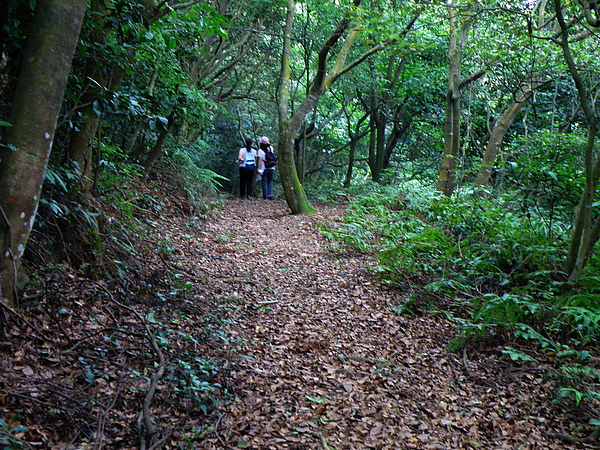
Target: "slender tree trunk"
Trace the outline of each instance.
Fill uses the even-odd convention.
[[[349,154],[348,163],[345,180],[343,184],[345,188],[349,188],[351,184],[352,175],[353,171],[353,167],[355,159],[356,148],[359,142],[364,136],[368,134],[368,128],[365,132],[360,130],[362,124],[369,116],[368,112],[360,118],[357,123],[353,132],[349,125],[348,133],[350,138],[349,147]],[[347,116],[348,122],[350,117],[348,113]]]
[[[586,117],[588,128],[587,141],[585,151],[585,182],[574,220],[566,262],[566,272],[571,280],[577,279],[583,270],[600,236],[600,216],[593,216],[593,209],[594,197],[600,177],[600,154],[594,155],[595,139],[597,131],[597,125],[595,113],[588,99],[588,95],[570,50],[568,39],[568,29],[562,13],[562,6],[560,0],[554,0],[557,19],[561,29],[560,43],[562,48],[564,57],[576,87],[581,105]]]
[[[40,197],[43,180],[54,137],[56,124],[88,0],[38,0],[30,33],[8,121],[13,125],[6,130],[5,146],[0,146],[0,204],[1,208],[0,227],[0,294],[12,304],[16,301],[16,285],[22,257],[34,222]]]
[[[134,152],[133,151],[135,145],[142,130],[144,126],[144,123],[140,121],[136,127],[133,133],[129,138],[129,140],[127,144],[124,149],[124,153],[130,156],[132,156]]]
[[[307,127],[305,122],[301,128],[300,134],[300,138],[295,140],[295,157],[296,169],[298,174],[298,178],[301,184],[304,183],[304,180],[306,168],[306,156],[307,134]]]
[[[83,78],[88,84],[80,98],[83,105],[81,112],[81,121],[72,133],[68,148],[69,161],[80,175],[84,189],[89,190],[92,185],[92,156],[95,136],[100,126],[101,120],[94,107],[94,103],[98,100],[97,86],[87,80],[94,80],[94,83],[106,84],[98,71],[97,57],[91,55],[86,63]],[[96,24],[89,39],[101,46],[105,41],[109,31],[103,24],[103,18],[106,14],[107,6],[107,0],[91,0],[91,20]]]
[[[527,100],[532,95],[532,91],[526,92],[521,91],[516,100],[496,121],[492,129],[490,136],[475,183],[477,187],[482,188],[486,187],[489,181],[496,159],[500,147],[507,131],[514,121],[518,113],[522,108]]]
[[[376,168],[376,153],[377,131],[377,123],[374,112],[378,111],[377,110],[375,95],[371,96],[369,103],[370,104],[369,113],[370,111],[369,125],[369,132],[368,155],[368,163],[371,173],[371,178],[375,181],[377,177],[375,172]]]
[[[405,117],[397,111],[394,117],[394,124],[393,128],[386,141],[385,152],[383,164],[383,170],[388,169],[390,166],[391,157],[396,146],[401,137],[406,134],[413,120],[409,117]]]
[[[343,185],[347,189],[350,187],[352,178],[353,171],[353,167],[355,158],[356,147],[358,142],[355,138],[351,137],[349,148],[349,152],[347,169],[346,174]]]
[[[456,3],[448,2],[450,26],[449,55],[449,72],[444,129],[444,151],[437,189],[447,196],[452,196],[456,183],[456,174],[457,162],[460,151],[460,115],[461,111],[460,98],[460,90],[462,55],[462,50],[464,43],[463,36],[466,36],[466,27],[461,27],[458,18],[458,8]]]
[[[372,169],[372,173],[373,181],[380,183],[383,170],[385,150],[385,145],[387,122],[386,112],[378,110],[374,112],[373,116],[375,119],[375,132],[376,136],[375,149],[375,155],[374,166]]]
[[[153,166],[160,156],[162,152],[167,138],[172,132],[175,126],[175,113],[172,113],[168,119],[168,126],[162,131],[157,140],[152,151],[148,156],[144,164],[144,167],[146,172],[143,178],[143,182],[145,183],[151,171]]]
[[[392,96],[395,91],[406,64],[406,58],[399,59],[391,58],[388,63],[386,76],[387,82],[382,94],[373,105],[376,109],[370,112],[375,119],[377,136],[376,137],[376,145],[375,162],[372,173],[373,180],[377,182],[381,182],[381,177],[388,164],[392,152],[399,137],[395,135],[399,130],[395,123],[391,134],[388,135],[388,126],[391,120],[395,120],[397,115],[397,107],[392,104]],[[395,110],[394,118],[392,118],[391,110]]]
[[[109,70],[108,75],[102,73],[98,70],[97,55],[93,55],[87,63],[84,79],[93,79],[101,88],[96,85],[86,87],[87,91],[82,96],[82,101],[85,106],[82,111],[82,121],[78,128],[73,132],[69,146],[69,158],[81,175],[84,188],[88,191],[93,185],[92,181],[93,165],[93,151],[95,138],[103,121],[94,108],[94,103],[100,99],[99,89],[114,91],[121,85],[126,73],[124,67],[116,66]],[[109,35],[111,28],[105,26],[105,21],[113,2],[109,0],[91,0],[91,9],[94,13],[92,20],[96,21],[90,39],[99,45],[103,45]],[[142,13],[146,18],[149,26],[170,12],[171,8],[161,9],[151,0],[143,2],[144,8]],[[127,48],[127,58],[131,61],[137,51],[136,46],[130,44]],[[190,4],[179,6],[184,8]]]
[[[69,144],[69,162],[80,175],[82,183],[86,191],[91,189],[93,165],[92,161],[94,140],[100,126],[101,121],[100,116],[96,116],[91,105],[85,108],[82,114],[83,120],[77,129],[73,131]],[[97,97],[94,95],[85,95],[81,97],[85,103],[87,98],[91,101]]]

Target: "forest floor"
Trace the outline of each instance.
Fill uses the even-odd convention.
[[[172,208],[169,214],[155,214],[149,222],[158,240],[169,243],[161,258],[140,266],[147,284],[169,270],[194,283],[193,293],[161,302],[145,300],[152,319],[145,324],[168,323],[174,333],[146,335],[129,301],[148,296],[137,281],[135,295],[112,295],[110,281],[102,284],[72,274],[70,283],[51,288],[52,277],[46,276],[45,287],[39,288],[40,304],[19,318],[0,346],[0,442],[21,442],[12,448],[141,448],[130,431],[145,424],[165,433],[162,441],[154,440],[154,448],[237,449],[570,449],[597,448],[588,443],[566,440],[565,436],[582,436],[589,433],[583,413],[553,402],[553,390],[543,377],[546,368],[515,364],[496,347],[469,347],[457,354],[448,349],[458,332],[452,321],[442,312],[400,316],[393,310],[406,294],[377,282],[367,268],[375,256],[362,253],[339,254],[320,232],[320,226],[337,227],[345,212],[344,205],[318,204],[315,214],[291,215],[284,201],[226,199],[207,220],[191,228],[189,218]],[[213,380],[191,386],[215,402],[203,413],[184,399],[178,403],[166,395],[171,380],[195,373],[189,355],[191,347],[199,359],[215,362]],[[144,349],[148,337],[168,339],[169,351],[154,356]],[[155,397],[148,397],[148,383],[160,371]],[[183,432],[188,445],[175,444]],[[186,325],[182,317],[193,317],[195,325]],[[186,368],[178,372],[174,359]],[[150,410],[142,405],[144,398],[150,403]],[[127,323],[135,330],[124,333]]]
[[[542,378],[543,368],[515,366],[499,349],[468,350],[454,355],[447,348],[458,333],[453,323],[441,312],[419,316],[399,315],[392,308],[403,300],[403,293],[376,283],[366,266],[374,261],[369,254],[336,254],[318,230],[321,223],[334,228],[344,215],[344,205],[321,204],[314,215],[291,216],[285,202],[230,200],[203,233],[207,255],[224,255],[217,262],[207,258],[195,261],[212,279],[226,279],[220,295],[236,301],[227,332],[229,340],[237,343],[227,364],[228,382],[233,398],[222,410],[212,436],[205,440],[203,448],[309,449],[546,449],[585,448],[583,442],[568,444],[551,433],[572,433],[573,416],[552,402],[552,393]]]

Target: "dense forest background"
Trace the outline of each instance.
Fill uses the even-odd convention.
[[[166,213],[155,188],[167,186],[193,227],[209,217],[221,198],[238,194],[237,153],[245,137],[269,136],[278,155],[277,192],[293,214],[311,213],[318,202],[348,202],[349,209],[343,228],[322,228],[340,252],[375,252],[379,259],[371,269],[381,282],[410,293],[397,312],[419,314],[450,298],[460,336],[454,345],[457,350],[475,342],[518,339],[526,347],[505,346],[504,353],[519,362],[535,360],[535,352],[553,355],[552,376],[561,380],[560,399],[591,408],[590,424],[600,426],[597,340],[600,336],[600,259],[594,250],[600,237],[600,153],[597,148],[597,111],[600,77],[598,58],[600,7],[594,1],[500,0],[403,1],[343,0],[334,2],[250,0],[181,1],[127,0],[7,0],[0,7],[0,224],[2,307],[0,322],[4,334],[17,333],[30,301],[26,295],[50,271],[65,266],[90,279],[130,280],[137,250],[134,243],[148,231],[138,212]]]

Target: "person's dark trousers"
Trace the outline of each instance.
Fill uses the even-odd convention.
[[[261,185],[263,197],[265,200],[273,197],[273,181],[274,169],[265,169],[262,175],[261,180]]]
[[[240,198],[252,197],[253,191],[254,169],[249,169],[245,167],[239,167],[240,181]]]

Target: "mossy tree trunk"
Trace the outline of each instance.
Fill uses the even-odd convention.
[[[297,116],[293,123],[288,116],[288,110],[290,98],[291,70],[290,64],[291,46],[291,35],[295,14],[295,4],[293,0],[288,0],[286,24],[284,30],[284,44],[282,56],[282,72],[278,95],[279,129],[278,149],[279,153],[278,166],[285,198],[293,214],[302,214],[314,211],[314,207],[310,203],[298,177],[294,155],[294,144],[296,135],[302,124],[308,112],[301,118]],[[305,108],[312,108],[316,103],[316,97],[311,106],[305,105]]]
[[[44,175],[52,146],[57,120],[88,0],[38,0],[14,96],[8,121],[12,126],[7,128],[4,143],[0,148],[0,204],[1,208],[0,227],[0,287],[2,296],[12,305],[16,300],[16,287],[21,261],[35,218],[40,197]]]

